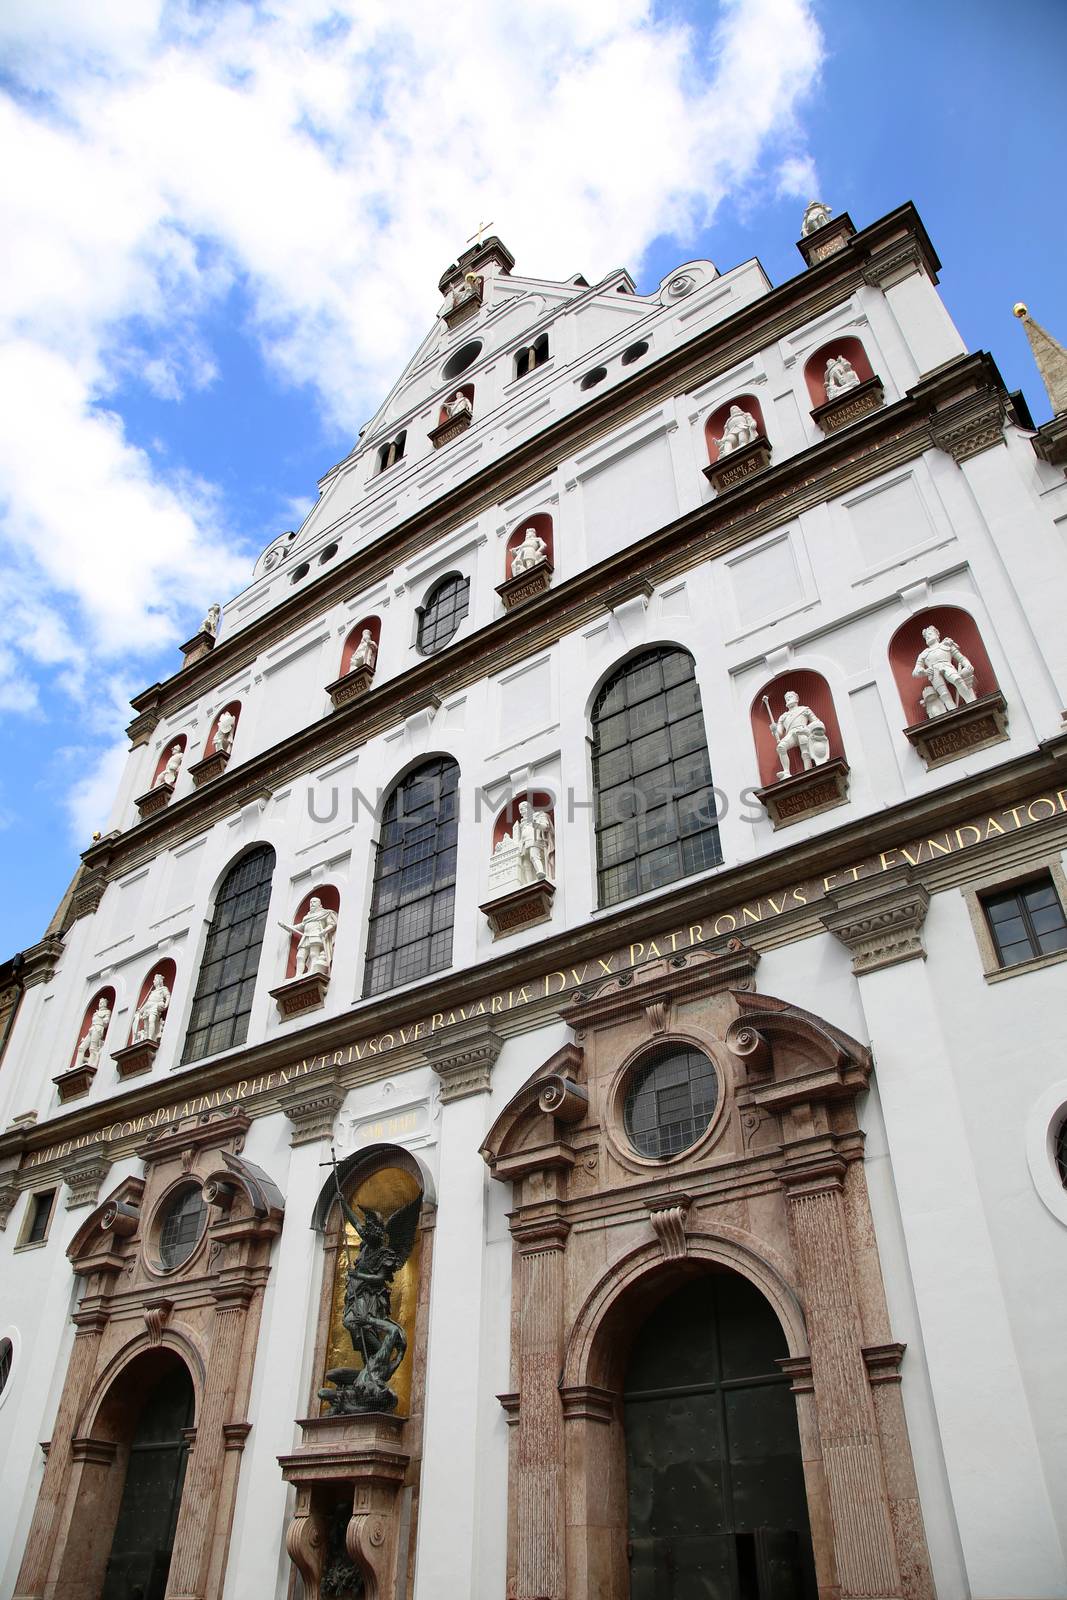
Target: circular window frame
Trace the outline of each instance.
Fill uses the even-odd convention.
[[[162,1263],[160,1246],[162,1231],[171,1207],[182,1193],[203,1188],[199,1180],[184,1174],[171,1183],[161,1196],[152,1214],[142,1253],[144,1265],[153,1276],[163,1279],[169,1279],[189,1266],[205,1248],[209,1229],[211,1208],[205,1197],[204,1222],[198,1238],[189,1253],[181,1262],[169,1267]]]
[[[585,392],[597,386],[608,377],[608,368],[602,365],[593,368],[583,376],[578,385],[580,391]]]
[[[1067,1118],[1067,1079],[1063,1079],[1050,1087],[1033,1105],[1027,1119],[1025,1129],[1025,1153],[1032,1182],[1041,1202],[1055,1219],[1067,1227],[1067,1187],[1060,1175],[1056,1153],[1057,1136]]]
[[[441,375],[443,381],[452,382],[473,367],[484,350],[484,342],[480,339],[472,339],[459,346],[442,364]]]
[[[725,1129],[727,1109],[732,1098],[730,1076],[726,1070],[718,1045],[700,1031],[675,1028],[642,1042],[630,1051],[614,1074],[608,1088],[605,1130],[614,1155],[633,1171],[644,1173],[668,1170],[692,1159],[718,1141]],[[632,1145],[626,1131],[625,1114],[626,1099],[634,1076],[653,1051],[672,1047],[699,1050],[708,1058],[717,1076],[719,1091],[715,1109],[707,1125],[694,1141],[683,1150],[671,1156],[659,1157],[645,1155]]]
[[[339,542],[333,541],[324,548],[319,554],[317,558],[318,565],[323,565],[334,559],[338,554],[340,547]]]
[[[299,564],[290,575],[290,584],[295,585],[307,577],[311,569],[310,564],[306,561]]]

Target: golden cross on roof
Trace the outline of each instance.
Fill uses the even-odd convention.
[[[471,236],[466,242],[469,243],[476,242],[478,248],[481,248],[482,238],[482,234],[485,229],[494,225],[490,222],[480,222],[477,226],[476,234]]]

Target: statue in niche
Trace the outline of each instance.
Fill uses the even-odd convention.
[[[231,753],[236,725],[236,718],[233,713],[227,710],[222,712],[218,720],[212,742],[213,753]]]
[[[548,549],[547,543],[538,534],[535,528],[531,526],[525,530],[522,542],[511,551],[511,576],[515,577],[545,563]]]
[[[473,414],[473,406],[469,397],[463,390],[459,390],[444,403],[442,410],[442,423],[466,417],[471,418]]]
[[[407,1352],[407,1339],[403,1329],[391,1316],[391,1280],[408,1259],[414,1245],[422,1202],[421,1195],[398,1209],[386,1220],[373,1208],[352,1208],[345,1202],[334,1165],[338,1202],[344,1218],[356,1230],[362,1245],[354,1263],[348,1256],[347,1240],[343,1244],[348,1264],[342,1321],[351,1338],[354,1352],[362,1356],[361,1368],[335,1368],[327,1372],[326,1381],[334,1387],[319,1389],[319,1397],[329,1404],[333,1415],[395,1410],[398,1396],[387,1386]]]
[[[200,632],[209,635],[212,639],[216,637],[222,609],[218,603],[212,603],[201,625]]]
[[[976,698],[974,683],[975,668],[952,638],[942,638],[937,627],[929,626],[922,631],[926,647],[918,654],[912,676],[927,678],[927,685],[920,696],[926,718],[932,718],[957,709],[961,704],[973,702]]]
[[[860,385],[861,379],[850,361],[843,355],[836,355],[827,360],[824,377],[827,401],[833,400],[843,393]]]
[[[350,659],[348,671],[353,672],[362,669],[366,669],[373,673],[376,663],[378,647],[369,628],[364,628],[361,632],[359,641]]]
[[[759,435],[759,426],[754,416],[735,404],[730,407],[721,439],[715,441],[720,458],[754,441]]]
[[[471,299],[476,294],[480,280],[477,275],[472,272],[468,272],[463,279],[454,284],[446,294],[443,302],[437,314],[438,318],[445,318]]]
[[[513,826],[512,837],[519,850],[518,864],[520,881],[522,885],[554,877],[554,828],[549,814],[542,810],[534,810],[528,801],[519,803],[519,816]]]
[[[153,977],[152,984],[144,1000],[134,1013],[132,1035],[132,1042],[158,1042],[161,1036],[166,1015],[172,997],[161,973],[156,973]]]
[[[157,778],[154,787],[164,786],[174,788],[181,766],[184,753],[183,747],[176,743],[171,747],[167,762]]]
[[[308,911],[298,924],[290,925],[280,922],[280,926],[298,938],[295,979],[317,974],[328,977],[332,967],[335,935],[338,919],[331,909],[324,907],[320,898],[313,896],[310,901]]]
[[[830,749],[826,726],[811,709],[801,704],[798,693],[789,689],[784,696],[785,708],[780,717],[775,718],[766,695],[762,697],[770,719],[770,728],[775,739],[780,768],[777,779],[782,782],[793,776],[791,769],[791,752],[795,749],[800,753],[803,771],[808,771],[829,761]]]
[[[76,1066],[98,1067],[103,1043],[111,1018],[112,1013],[105,997],[100,997],[96,1010],[92,1013],[87,1031],[79,1043],[76,1058]]]
[[[827,225],[831,219],[831,211],[823,202],[813,200],[808,203],[803,216],[801,234],[805,237]]]

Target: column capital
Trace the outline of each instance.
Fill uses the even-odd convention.
[[[835,891],[826,898],[829,909],[821,913],[822,926],[851,950],[852,970],[857,976],[906,961],[926,958],[922,932],[930,898],[924,884],[914,879],[910,868],[892,868],[875,880],[866,879]]]
[[[97,1205],[101,1186],[111,1166],[111,1161],[98,1154],[89,1154],[70,1161],[60,1170],[69,1190],[65,1209],[70,1210]]]
[[[328,1138],[332,1135],[335,1118],[343,1103],[344,1093],[333,1074],[319,1083],[302,1085],[282,1097],[279,1104],[292,1126],[290,1143],[293,1148]]]
[[[559,1214],[543,1214],[526,1218],[514,1214],[510,1220],[510,1230],[521,1257],[563,1252],[570,1229],[570,1223]]]
[[[486,1023],[479,1021],[476,1025],[449,1030],[448,1037],[429,1042],[424,1049],[425,1057],[440,1080],[442,1104],[490,1091],[492,1068],[503,1044],[503,1038]]]

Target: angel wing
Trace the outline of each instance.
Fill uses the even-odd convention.
[[[389,1245],[401,1266],[406,1261],[414,1245],[422,1203],[422,1196],[420,1195],[393,1213],[385,1224]]]

